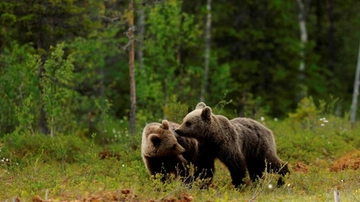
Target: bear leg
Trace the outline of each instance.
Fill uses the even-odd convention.
[[[160,174],[161,176],[160,181],[164,183],[166,182],[169,177],[169,175],[173,173],[174,174],[176,175],[176,161],[174,161],[175,157],[164,157],[162,158],[146,158],[147,166],[150,175],[156,176],[156,174]]]
[[[221,152],[220,153],[224,154],[219,156],[219,160],[223,162],[228,169],[230,173],[232,181],[232,183],[235,187],[236,188],[241,188],[241,185],[245,184],[244,181],[243,181],[246,175],[246,166],[245,159],[242,153],[231,153],[225,152],[227,153]]]
[[[265,160],[263,159],[250,159],[245,163],[247,163],[247,167],[251,181],[255,183],[258,178],[262,177],[264,170],[265,172],[266,167]]]
[[[281,175],[277,183],[277,186],[280,187],[285,183],[283,179],[286,174],[289,173],[288,165],[280,160],[280,159],[276,157],[272,157],[274,158],[268,159],[267,173],[268,172],[272,172],[277,173]]]
[[[201,189],[205,189],[209,187],[212,182],[213,176],[215,172],[215,168],[214,163],[215,158],[214,157],[210,158],[209,156],[200,156],[201,158],[197,159],[199,160],[195,162],[194,167],[194,171],[193,176],[189,176],[192,181],[197,180],[201,180],[201,183],[200,187]]]

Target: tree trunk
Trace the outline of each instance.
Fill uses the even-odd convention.
[[[49,130],[46,118],[46,114],[42,97],[43,89],[42,84],[41,84],[44,71],[45,56],[44,53],[41,56],[41,61],[38,67],[38,80],[39,100],[40,105],[39,114],[39,128],[40,132],[46,135],[48,135],[50,131]],[[40,30],[38,34],[37,49],[40,50],[44,48],[44,39],[43,34]],[[41,24],[41,19],[40,21],[40,26]]]
[[[204,73],[203,81],[202,85],[200,97],[200,101],[204,102],[205,100],[205,94],[207,87],[209,71],[209,67],[211,44],[211,17],[212,19],[211,12],[211,0],[207,0],[207,16],[206,20],[205,37],[205,53],[204,60],[205,58],[204,64],[205,62]]]
[[[332,71],[330,72],[335,73],[335,51],[334,42],[335,40],[334,35],[335,31],[334,22],[334,14],[333,10],[334,6],[334,0],[327,0],[327,8],[329,23],[328,35],[329,47],[329,62],[328,67],[329,65],[329,71]]]
[[[299,74],[298,78],[299,88],[301,89],[298,94],[296,100],[297,101],[301,100],[306,94],[306,89],[305,91],[304,85],[305,73],[304,75],[305,67],[305,52],[306,44],[308,40],[308,36],[306,24],[307,12],[311,0],[296,0],[298,4],[299,9],[299,13],[298,17],[300,34],[300,50],[299,57],[300,55]]]
[[[305,3],[301,0],[297,0],[297,1],[299,8],[299,16],[298,16],[300,32],[300,47],[301,45],[300,56],[301,61],[300,64],[299,69],[302,73],[305,69],[304,52],[305,48],[308,38],[307,30],[306,25],[306,16],[307,14],[306,9],[307,9],[306,7],[310,1],[307,1],[307,4],[303,4]]]
[[[130,41],[129,42],[129,70],[130,90],[130,135],[132,136],[132,140],[130,141],[133,141],[135,134],[135,125],[136,105],[136,100],[135,81],[134,60],[135,60],[134,43],[134,1],[130,0],[129,7],[129,16],[128,23],[129,21],[128,36]]]
[[[359,79],[360,75],[360,46],[359,44],[359,49],[357,65],[355,78],[354,85],[353,97],[351,109],[351,121],[352,127],[354,127],[356,119],[357,106],[357,102],[359,91],[359,87],[360,83]]]
[[[104,72],[103,67],[100,67],[99,72],[100,70],[100,78],[101,76],[99,91],[100,91],[99,94],[101,101],[101,133],[102,147],[104,150],[105,144],[105,119],[104,121],[105,115],[105,109],[107,108],[106,103],[105,93],[104,78]]]

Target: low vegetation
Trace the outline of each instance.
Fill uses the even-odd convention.
[[[41,135],[23,134],[9,134],[1,138],[0,149],[0,201],[7,201],[13,200],[24,201],[172,201],[334,201],[334,190],[338,190],[342,201],[360,201],[360,170],[358,170],[360,160],[360,129],[356,127],[352,128],[347,119],[313,113],[313,116],[308,115],[299,119],[294,118],[294,114],[284,121],[260,116],[258,120],[274,131],[277,143],[279,156],[290,163],[291,174],[286,177],[286,185],[278,189],[275,185],[277,175],[267,174],[257,183],[249,183],[241,190],[236,190],[232,187],[229,172],[220,162],[216,162],[216,172],[212,187],[206,190],[199,190],[195,183],[192,189],[188,189],[177,180],[164,184],[157,180],[151,179],[145,168],[140,155],[140,147],[130,147],[130,142],[140,145],[140,138],[142,123],[138,125],[136,136],[132,142],[128,133],[124,129],[120,130],[118,124],[108,124],[105,129],[105,136],[106,144],[101,146],[101,139],[94,134],[89,138],[79,134],[61,134],[51,137]]]

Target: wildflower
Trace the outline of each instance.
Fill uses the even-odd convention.
[[[116,131],[115,128],[114,130],[113,128],[112,131],[115,135]]]
[[[122,168],[123,167],[126,165],[122,164]]]
[[[324,126],[324,124],[321,124],[321,126]]]
[[[275,117],[274,120],[276,123],[278,120],[278,118]]]
[[[260,120],[263,121],[266,119],[263,117],[261,117]]]
[[[328,123],[328,120],[324,117],[322,118],[319,119],[319,120],[324,123]]]
[[[268,187],[270,189],[274,188],[273,187],[272,184],[269,184]]]

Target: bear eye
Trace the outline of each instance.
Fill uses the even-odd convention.
[[[185,124],[188,128],[189,127],[191,126],[191,123],[188,121],[186,121]]]

